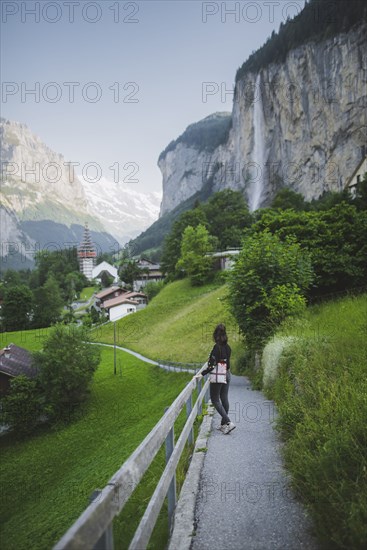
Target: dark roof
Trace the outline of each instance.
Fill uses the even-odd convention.
[[[23,374],[33,379],[38,373],[38,369],[32,366],[32,357],[29,351],[14,344],[10,344],[7,347],[0,350],[0,372],[13,377]]]

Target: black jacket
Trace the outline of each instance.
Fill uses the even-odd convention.
[[[213,370],[215,365],[221,360],[226,359],[227,370],[230,370],[230,363],[231,349],[228,344],[222,345],[215,344],[212,350],[209,355],[208,360],[208,368],[200,372],[203,376],[209,373]]]

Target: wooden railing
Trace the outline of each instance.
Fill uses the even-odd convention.
[[[202,412],[202,401],[208,402],[209,380],[201,379],[205,382],[191,380],[139,446],[114,475],[103,489],[95,491],[93,500],[76,521],[54,547],[54,550],[74,549],[87,550],[95,548],[99,550],[113,550],[113,520],[121,511],[149,467],[164,441],[166,442],[166,466],[131,542],[128,550],[141,550],[146,548],[163,504],[166,497],[168,497],[168,511],[169,521],[171,526],[176,504],[176,481],[175,474],[178,463],[187,441],[194,443],[193,426],[196,416]],[[174,423],[186,403],[187,420],[177,441],[174,446]],[[198,396],[193,406],[193,392],[197,384],[198,390]]]

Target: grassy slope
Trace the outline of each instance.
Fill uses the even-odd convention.
[[[33,549],[50,548],[85,508],[94,489],[102,487],[154,426],[164,412],[164,407],[170,405],[189,379],[190,375],[170,373],[142,362],[123,352],[118,353],[118,376],[113,376],[113,350],[102,348],[102,362],[96,373],[89,402],[81,418],[64,428],[35,436],[26,441],[15,441],[9,436],[0,438],[0,449],[2,458],[0,483],[2,490],[0,515],[2,523],[1,549],[27,549],[31,540]],[[126,541],[116,546],[124,549],[138,519],[136,502],[130,512],[130,521],[118,521],[119,540]],[[145,491],[140,492],[139,502],[146,502],[147,496],[153,489],[152,481],[157,479],[162,463],[162,454],[150,472]],[[29,339],[30,348],[38,348],[32,334]],[[24,335],[18,339],[26,347]],[[17,336],[13,333],[10,340],[15,343]]]
[[[227,290],[226,286],[218,286],[209,285],[202,287],[191,287],[187,280],[181,280],[166,286],[150,303],[147,308],[124,318],[116,323],[117,343],[153,359],[182,362],[205,362],[212,345],[212,333],[216,324],[222,322],[226,324],[230,342],[235,358],[241,345],[237,325],[229,312],[224,299]],[[105,343],[113,343],[113,327],[112,323],[93,331],[93,340]]]
[[[286,441],[285,456],[287,464],[292,473],[295,486],[311,510],[321,539],[327,548],[365,548],[367,541],[367,441],[366,433],[367,417],[367,295],[354,298],[348,298],[310,308],[303,319],[293,320],[284,325],[277,336],[296,336],[299,340],[283,353],[280,363],[279,376],[269,396],[275,398],[280,415],[279,425]]]
[[[27,441],[17,442],[7,436],[0,439],[2,459],[0,483],[3,491],[1,515],[3,526],[2,547],[6,549],[23,549],[32,541],[32,548],[50,548],[85,507],[94,489],[102,487],[161,417],[165,406],[170,405],[191,375],[170,373],[146,364],[119,350],[117,357],[118,377],[113,376],[113,349],[102,348],[102,362],[95,376],[90,400],[81,419],[60,430],[37,435]],[[223,303],[226,287],[207,286],[200,288],[191,288],[187,281],[179,281],[168,286],[143,310],[122,320],[117,324],[119,344],[136,350],[149,357],[177,361],[205,361],[212,344],[212,330],[218,322],[226,322],[234,351],[240,346],[236,326]],[[141,488],[136,491],[115,526],[119,549],[126,547],[159,477],[164,459],[164,449],[147,473]],[[12,342],[31,350],[41,349],[43,339],[47,334],[47,329],[1,334],[2,346]],[[166,518],[161,518],[150,547],[158,549],[166,533]],[[113,324],[95,330],[95,340],[113,343]],[[177,423],[177,434],[183,421],[183,415]]]

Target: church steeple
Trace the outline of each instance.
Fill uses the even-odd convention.
[[[78,255],[80,270],[89,280],[93,279],[92,271],[96,263],[96,258],[97,254],[94,246],[92,240],[90,232],[86,222],[84,229],[83,240],[79,246]]]

